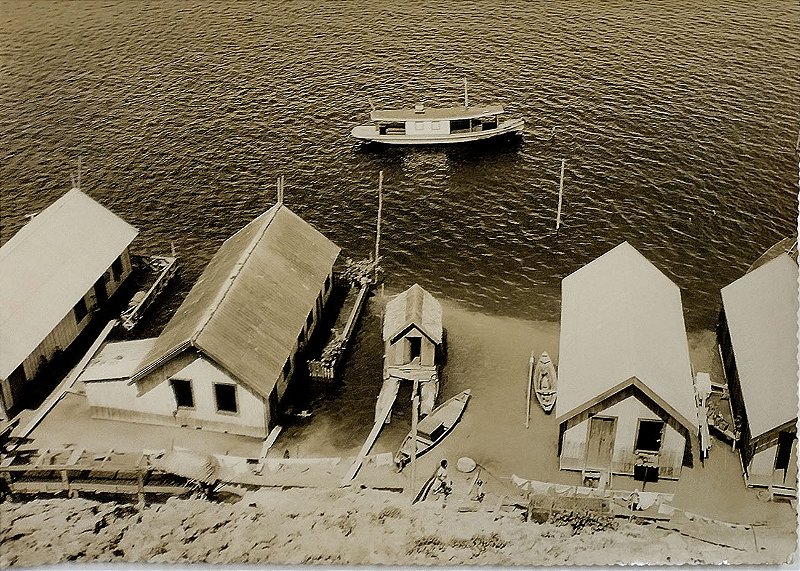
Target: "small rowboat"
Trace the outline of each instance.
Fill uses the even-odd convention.
[[[543,352],[536,364],[533,374],[533,383],[536,396],[545,413],[550,413],[554,406],[557,394],[557,379],[555,367],[548,354]]]
[[[417,426],[417,450],[416,455],[420,456],[428,451],[441,441],[453,428],[462,416],[471,393],[468,389],[446,401],[421,420]],[[413,451],[413,435],[410,431],[404,440],[395,457],[395,462],[401,470],[410,461]]]

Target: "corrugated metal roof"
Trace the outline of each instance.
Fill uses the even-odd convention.
[[[798,348],[798,266],[790,256],[783,253],[720,290],[733,348],[747,416],[752,436],[756,437],[797,418]]]
[[[381,122],[397,122],[427,120],[459,120],[474,119],[501,114],[505,111],[502,106],[492,106],[474,107],[454,106],[446,108],[424,108],[420,113],[414,108],[406,108],[379,110],[372,111],[370,117],[372,121]]]
[[[415,325],[434,342],[438,344],[442,342],[442,309],[440,303],[429,293],[416,283],[409,288],[396,296],[386,304],[383,328],[383,341],[392,340],[410,325]]]
[[[77,189],[72,189],[35,217],[0,248],[0,373],[0,378],[7,378],[30,354],[71,310],[138,234],[138,230]]]
[[[130,378],[142,360],[155,344],[157,338],[148,338],[144,339],[107,343],[91,360],[77,380],[86,382],[114,380]]]
[[[189,346],[193,346],[264,398],[268,397],[297,341],[298,336],[340,251],[337,246],[282,204],[278,204],[251,222],[222,245],[132,377],[137,382],[163,363]],[[145,392],[156,385],[140,384],[140,391]]]
[[[679,288],[634,248],[629,243],[624,242],[562,280],[562,303],[556,411],[559,423],[583,411],[600,396],[638,382],[643,390],[686,427],[691,430],[697,426],[697,416],[688,346]]]

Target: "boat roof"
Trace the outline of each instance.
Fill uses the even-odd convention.
[[[457,106],[442,108],[430,108],[424,107],[375,110],[370,113],[371,121],[384,122],[423,120],[455,120],[472,119],[501,114],[505,109],[501,106]]]
[[[32,219],[0,248],[0,378],[6,379],[56,327],[137,236],[138,230],[78,189],[72,189]]]
[[[697,427],[697,414],[690,361],[680,291],[677,285],[626,241],[562,279],[562,303],[556,412],[560,423],[633,384],[688,429]]]
[[[759,436],[797,418],[798,347],[797,343],[798,321],[798,265],[789,254],[783,253],[723,288],[721,292],[725,315],[735,358],[747,420],[753,437]]]

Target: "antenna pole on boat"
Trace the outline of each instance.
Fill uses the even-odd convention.
[[[467,77],[465,75],[464,80],[464,97],[465,105],[464,103],[465,108],[469,106],[468,95],[467,81]]]
[[[378,274],[379,251],[381,227],[382,205],[382,193],[383,173],[382,169],[379,173],[378,202],[377,227],[376,228],[375,256],[374,263],[374,279],[377,284]]]
[[[283,174],[277,178],[276,184],[277,186],[277,200],[278,204],[283,204],[284,197],[283,186]]]
[[[368,96],[367,95],[367,99],[372,111],[375,111],[375,107],[370,97]]]
[[[532,383],[534,366],[535,356],[533,350],[530,355],[529,366],[529,370],[527,390],[526,407],[526,421],[525,425],[526,429],[529,428],[530,416],[530,407],[532,388]]]
[[[565,159],[562,158],[559,190],[558,206],[557,211],[556,228],[556,232],[558,232],[560,225],[562,204],[563,188],[563,184],[565,164]]]

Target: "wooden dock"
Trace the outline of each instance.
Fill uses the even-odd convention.
[[[155,278],[149,289],[137,292],[126,309],[120,314],[120,322],[125,331],[131,331],[138,323],[146,311],[161,294],[176,274],[178,270],[177,257],[173,256],[152,256],[140,258],[141,262],[147,269],[155,274]]]
[[[312,380],[330,382],[334,381],[337,373],[343,362],[345,353],[367,301],[368,294],[374,283],[370,278],[365,277],[350,279],[338,277],[337,281],[349,289],[336,322],[331,331],[331,337],[319,358],[309,360],[308,369]]]

